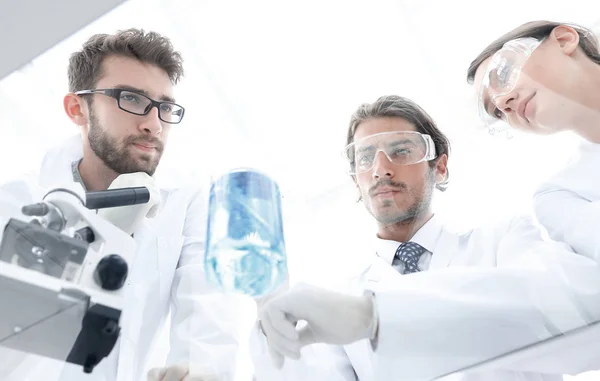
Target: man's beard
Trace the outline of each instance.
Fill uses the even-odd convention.
[[[157,167],[160,161],[163,149],[162,143],[156,139],[147,139],[137,136],[130,136],[124,139],[120,145],[118,140],[108,135],[101,126],[95,114],[90,109],[90,121],[88,135],[89,144],[92,150],[104,163],[110,169],[119,174],[139,172],[144,172],[151,176],[155,173]],[[157,155],[143,154],[135,155],[139,158],[134,157],[129,148],[134,143],[150,143],[156,146]]]
[[[371,189],[371,193],[376,188],[383,185],[393,187],[404,193],[408,196],[413,195],[415,196],[413,201],[406,209],[402,210],[396,207],[394,199],[385,200],[383,206],[389,208],[394,208],[394,211],[387,213],[380,210],[379,213],[372,208],[371,200],[367,206],[369,212],[381,225],[390,225],[402,223],[411,223],[419,219],[428,209],[431,204],[432,195],[435,183],[435,176],[434,172],[431,168],[426,175],[423,193],[419,195],[415,193],[414,189],[410,189],[404,182],[394,182],[390,180],[382,180]],[[366,199],[365,194],[362,199]]]

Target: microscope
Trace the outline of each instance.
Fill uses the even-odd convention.
[[[0,346],[65,361],[83,367],[84,373],[91,373],[96,365],[111,352],[117,341],[120,331],[119,321],[124,305],[124,287],[136,250],[134,238],[97,215],[97,209],[118,207],[147,203],[151,197],[147,187],[126,188],[84,193],[82,187],[72,189],[56,188],[46,193],[41,202],[22,206],[20,218],[10,218],[3,229],[0,247]]]

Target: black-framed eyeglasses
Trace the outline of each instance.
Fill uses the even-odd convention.
[[[83,90],[75,92],[76,95],[101,94],[114,98],[117,102],[119,108],[124,111],[139,116],[147,115],[154,106],[159,110],[159,119],[164,122],[171,124],[175,124],[180,123],[184,115],[185,109],[181,106],[172,102],[164,101],[156,101],[150,98],[145,95],[131,90],[114,88],[116,89],[95,89]]]

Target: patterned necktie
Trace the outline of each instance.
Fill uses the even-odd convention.
[[[419,272],[418,263],[420,258],[427,250],[420,245],[414,242],[406,242],[401,244],[396,251],[392,265],[393,267],[397,268],[398,264],[400,263],[404,264],[404,269],[403,274],[408,274],[412,273]]]

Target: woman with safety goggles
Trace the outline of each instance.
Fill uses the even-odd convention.
[[[478,55],[469,67],[467,79],[475,88],[478,95],[480,113],[492,133],[496,133],[508,127],[537,134],[550,134],[562,131],[571,131],[583,138],[577,153],[570,163],[536,191],[534,200],[536,216],[547,229],[551,238],[568,243],[576,252],[600,262],[600,235],[597,231],[600,221],[600,108],[600,55],[598,39],[590,30],[576,25],[545,21],[535,21],[522,25],[494,41]]]

